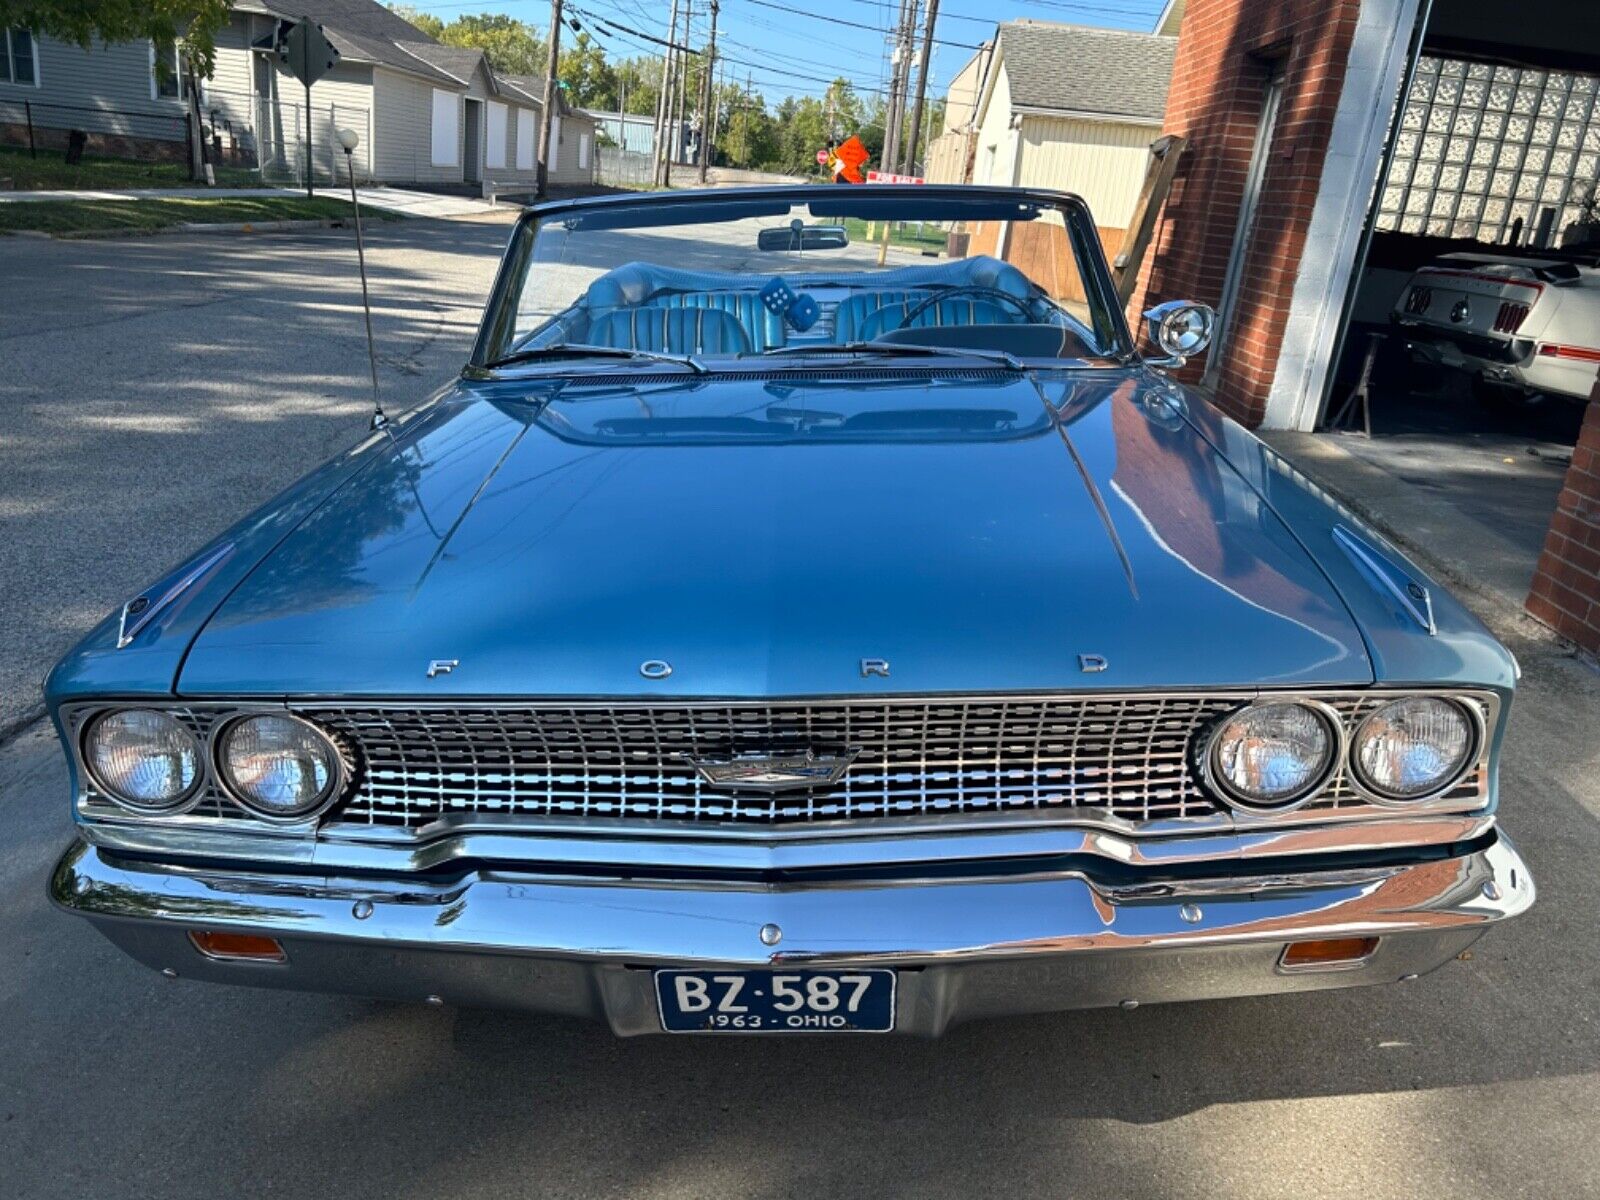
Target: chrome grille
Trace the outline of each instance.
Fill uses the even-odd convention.
[[[1191,747],[1204,726],[1248,700],[1240,695],[1089,696],[602,705],[537,703],[488,705],[293,704],[289,707],[343,737],[358,760],[356,789],[323,823],[414,830],[453,816],[614,818],[769,825],[989,812],[1078,810],[1137,822],[1218,814],[1219,808],[1200,787],[1190,762]],[[833,786],[771,794],[728,792],[706,784],[689,760],[810,749],[819,752],[857,751],[849,767]],[[1380,692],[1323,695],[1351,732],[1364,716],[1389,698]],[[1339,769],[1323,793],[1304,810],[1371,809]],[[204,740],[213,724],[238,706],[197,704],[169,710]],[[208,782],[193,817],[251,821]],[[1485,795],[1485,766],[1482,760],[1442,800],[1476,801]],[[86,816],[119,811],[91,788],[84,798]]]

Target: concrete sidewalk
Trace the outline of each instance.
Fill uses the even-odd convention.
[[[304,195],[304,189],[281,187],[245,188],[212,188],[69,190],[0,192],[0,203],[21,203],[43,201],[133,201],[151,199],[247,198]],[[367,187],[356,189],[360,203],[378,209],[408,216],[446,219],[482,216],[505,212],[509,206],[496,204],[476,197],[444,195],[389,187]],[[315,188],[314,194],[320,198],[348,199],[348,188]]]

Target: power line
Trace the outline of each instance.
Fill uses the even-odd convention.
[[[886,35],[888,31],[878,27],[834,17],[826,16],[775,2],[775,0],[745,0],[750,4],[804,16],[813,21],[820,21],[869,31],[881,36]],[[956,42],[940,39],[935,39],[936,44],[974,50],[981,48],[979,44]]]

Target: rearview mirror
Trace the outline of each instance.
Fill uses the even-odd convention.
[[[787,228],[773,228],[763,229],[758,232],[757,245],[759,250],[778,252],[845,248],[849,243],[849,237],[844,225],[808,225],[796,218]]]
[[[1145,313],[1149,338],[1167,357],[1155,365],[1181,367],[1187,359],[1204,351],[1211,341],[1215,325],[1216,314],[1210,307],[1190,301],[1176,300],[1158,305]]]

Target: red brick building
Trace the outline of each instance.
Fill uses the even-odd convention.
[[[1382,240],[1388,256],[1414,242],[1419,266],[1450,239],[1522,252],[1555,246],[1595,165],[1584,152],[1600,127],[1600,18],[1589,0],[1275,0],[1170,0],[1158,30],[1180,36],[1163,129],[1188,141],[1143,265],[1132,312],[1173,297],[1199,300],[1218,309],[1218,327],[1211,351],[1183,372],[1224,410],[1248,426],[1310,431],[1323,424],[1331,399],[1343,400],[1370,331],[1382,331],[1395,289],[1410,273],[1373,270],[1373,243]],[[1589,651],[1600,653],[1600,405],[1591,402],[1528,599],[1529,611]],[[1515,151],[1516,171],[1501,171]],[[1559,109],[1544,106],[1560,90]]]

